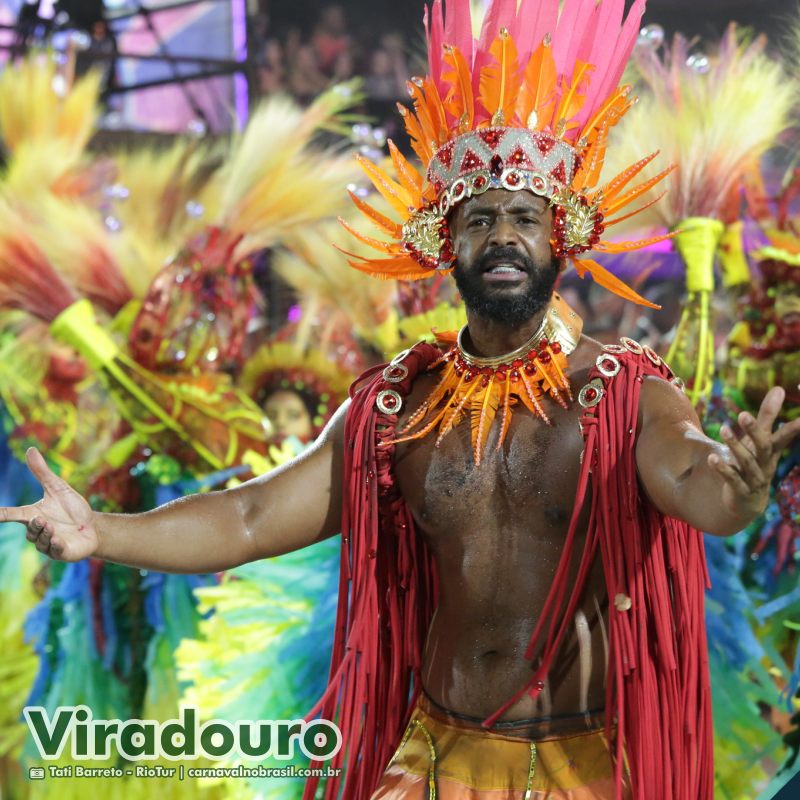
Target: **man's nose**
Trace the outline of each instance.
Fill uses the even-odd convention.
[[[490,231],[489,244],[493,246],[505,246],[518,244],[518,240],[517,233],[514,226],[509,218],[504,216],[499,216],[495,219]]]

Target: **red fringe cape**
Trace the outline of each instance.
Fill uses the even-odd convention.
[[[664,516],[647,500],[637,481],[635,447],[640,389],[645,376],[674,377],[664,363],[635,351],[642,348],[631,345],[604,354],[606,373],[615,358],[620,368],[612,377],[591,371],[602,383],[602,400],[583,414],[584,455],[571,523],[549,595],[532,635],[525,658],[540,657],[540,665],[528,683],[484,724],[490,725],[525,693],[537,696],[569,628],[598,548],[603,562],[609,600],[609,657],[606,706],[607,732],[617,725],[615,760],[617,798],[622,798],[623,754],[629,762],[634,800],[711,800],[713,796],[712,725],[703,593],[709,583],[701,534],[684,522]],[[324,799],[368,800],[401,739],[420,688],[421,653],[436,603],[437,589],[434,563],[392,478],[393,446],[378,446],[393,437],[398,417],[378,411],[375,397],[387,388],[406,396],[416,375],[442,354],[433,346],[419,343],[402,359],[410,374],[401,384],[386,383],[379,366],[365,373],[351,388],[352,403],[346,421],[340,593],[330,679],[324,696],[308,716],[335,720],[342,732],[342,748],[326,766],[343,769],[340,777],[326,780]],[[579,518],[591,479],[591,515],[576,581],[570,574]],[[313,800],[320,779],[311,777],[306,784],[303,800]],[[618,594],[630,599],[629,609],[626,602],[615,605]]]

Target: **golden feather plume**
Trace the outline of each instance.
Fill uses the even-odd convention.
[[[308,108],[303,110],[292,100],[282,97],[270,98],[254,111],[244,132],[234,138],[229,159],[221,172],[222,189],[219,210],[215,224],[236,236],[244,236],[237,252],[242,256],[257,249],[274,245],[285,233],[325,218],[335,218],[350,206],[344,187],[358,179],[358,170],[350,153],[315,147],[312,140],[320,130],[338,124],[345,110],[359,99],[356,85],[352,83],[334,87],[323,94]]]
[[[667,198],[614,230],[620,234],[632,228],[657,227],[673,228],[688,217],[722,218],[744,175],[788,126],[797,88],[784,75],[781,65],[765,55],[763,38],[748,42],[732,24],[709,60],[708,72],[699,71],[689,64],[689,43],[678,35],[663,61],[652,51],[640,49],[636,54],[638,70],[643,83],[637,107],[630,112],[616,129],[606,169],[609,176],[639,158],[640,153],[660,149],[663,162],[676,164],[678,168],[667,180]],[[655,176],[656,168],[648,165],[641,175],[646,178]]]
[[[44,141],[59,140],[70,144],[75,155],[82,152],[94,130],[99,113],[98,103],[101,80],[100,73],[91,72],[75,81],[72,86],[67,86],[51,54],[34,51],[20,62],[6,66],[0,77],[0,135],[6,148],[13,153],[21,143],[35,140]]]
[[[111,238],[111,246],[134,296],[140,299],[144,297],[154,277],[183,244],[200,232],[210,219],[217,215],[220,202],[220,187],[217,172],[226,152],[221,146],[210,147],[188,139],[179,139],[166,149],[146,148],[118,151],[110,156],[116,170],[116,182],[127,191],[127,198],[116,202],[113,213],[122,226]]]
[[[20,62],[7,65],[0,76],[0,138],[9,155],[4,181],[7,188],[14,193],[32,199],[43,192],[89,198],[94,195],[107,175],[102,161],[86,162],[84,152],[90,137],[94,133],[99,113],[100,76],[93,72],[82,77],[69,87],[50,53],[33,52]]]

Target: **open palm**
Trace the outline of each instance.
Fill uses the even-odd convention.
[[[753,516],[763,512],[769,500],[771,484],[782,452],[800,432],[800,418],[773,431],[773,428],[782,408],[786,392],[780,387],[773,387],[764,398],[756,417],[746,412],[740,414],[738,420],[744,434],[739,438],[729,426],[722,426],[721,435],[728,449],[727,459],[715,453],[709,456],[709,464],[725,478],[721,499],[723,507],[732,514],[748,512]]]
[[[93,512],[84,498],[48,467],[42,455],[34,448],[29,448],[25,456],[29,467],[42,486],[44,493],[43,499],[34,504],[16,507],[0,507],[0,521],[16,521],[27,525],[27,539],[34,543],[39,551],[57,560],[72,562],[91,556],[97,550],[98,538],[93,522]]]

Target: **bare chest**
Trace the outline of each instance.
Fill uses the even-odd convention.
[[[416,521],[429,540],[463,539],[503,529],[506,535],[555,538],[566,532],[574,505],[580,469],[583,440],[579,427],[580,407],[574,402],[567,411],[545,400],[552,424],[548,425],[532,416],[520,403],[515,407],[505,441],[498,447],[500,424],[496,418],[490,431],[484,458],[480,466],[474,464],[470,423],[468,419],[463,420],[435,446],[436,434],[431,432],[424,439],[398,444],[395,456],[395,472],[399,487]],[[427,392],[431,380],[426,376],[412,392],[398,427]]]

